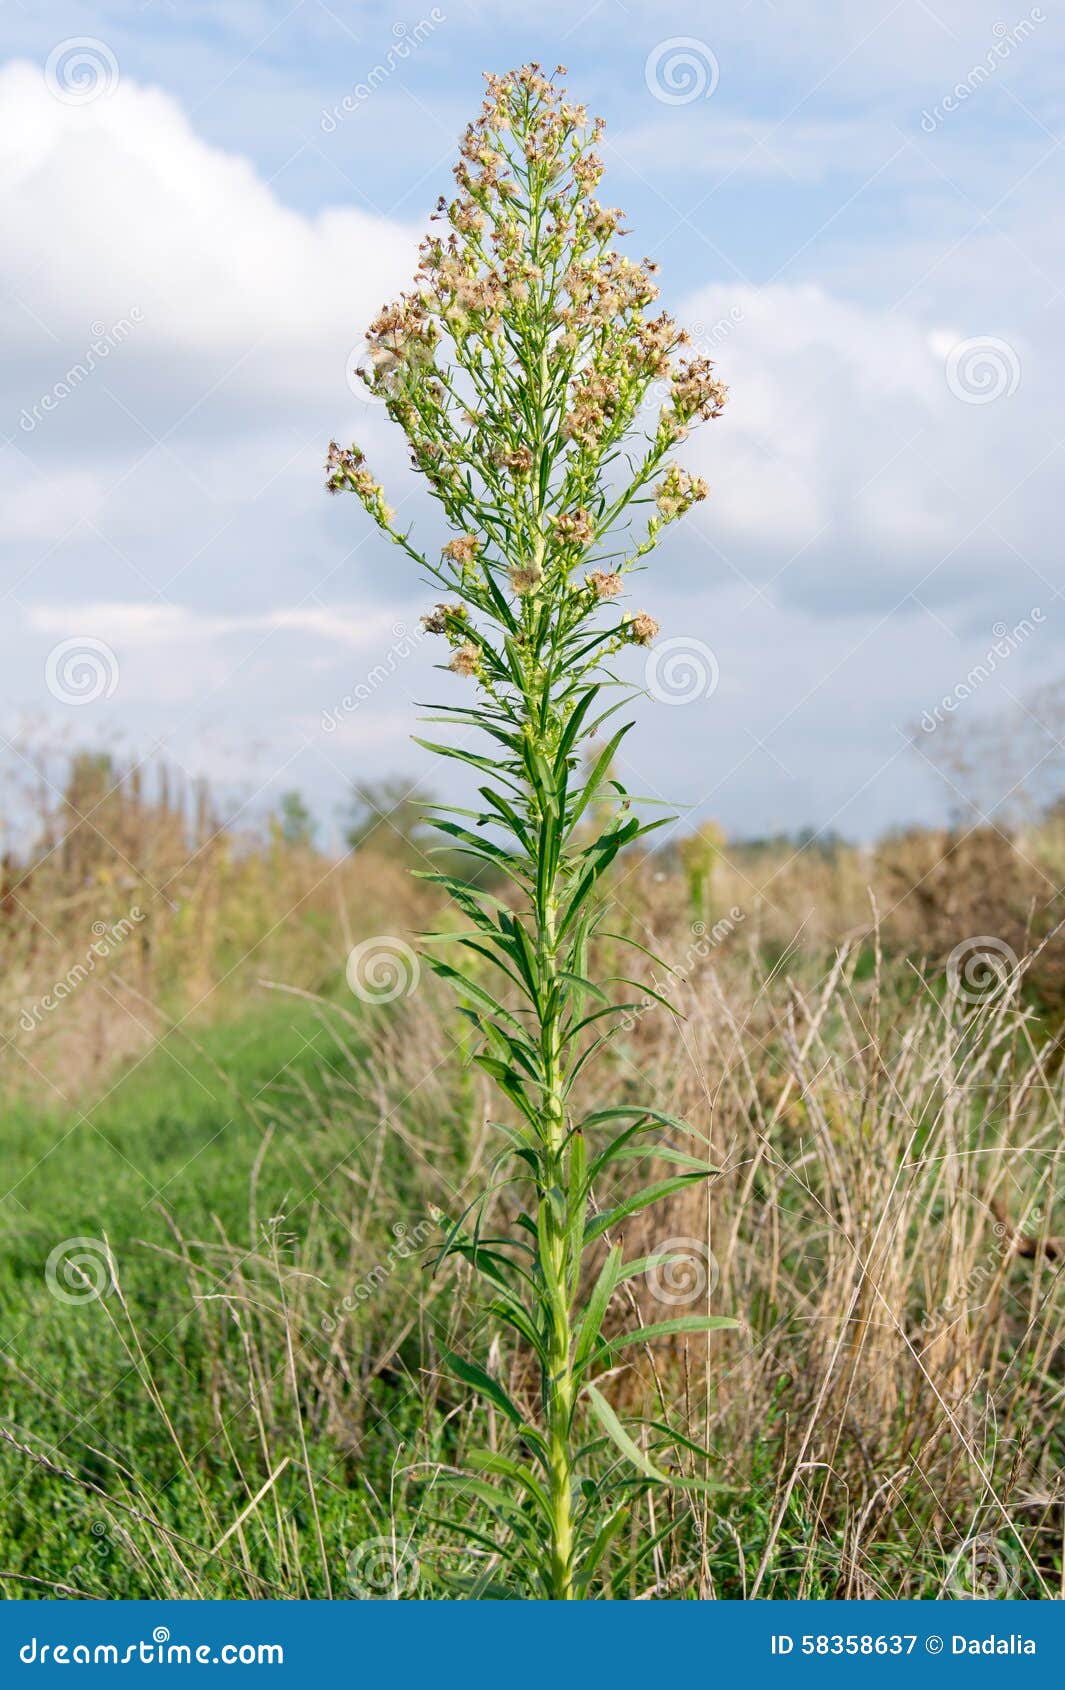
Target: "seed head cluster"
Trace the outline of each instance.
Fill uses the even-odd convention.
[[[549,627],[565,639],[623,593],[626,573],[655,543],[657,532],[707,496],[707,485],[670,458],[695,423],[720,415],[728,393],[709,359],[684,355],[687,337],[670,314],[657,308],[656,264],[622,254],[614,243],[625,235],[621,210],[600,203],[602,118],[593,118],[534,63],[502,76],[489,75],[482,110],[461,139],[454,198],[440,198],[411,289],[381,309],[367,332],[368,355],[359,373],[406,433],[412,463],[442,506],[453,535],[434,564],[395,525],[395,516],[359,448],[329,447],[327,486],[354,491],[374,520],[485,625],[485,634],[501,628],[531,667]],[[491,641],[476,645],[457,637],[450,667],[489,686],[513,684],[513,671],[493,661]],[[583,650],[590,668],[624,643],[646,644],[658,631],[653,618],[641,612],[622,618]],[[455,635],[457,610],[440,605],[423,620],[431,631]],[[666,383],[667,398],[656,412],[649,406],[651,385]],[[629,482],[617,481],[621,462],[629,463]]]

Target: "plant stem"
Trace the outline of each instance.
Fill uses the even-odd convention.
[[[551,1566],[552,1596],[562,1600],[573,1599],[572,1473],[570,1441],[573,1412],[571,1289],[569,1246],[568,1158],[560,1066],[559,1012],[557,1003],[556,900],[554,885],[549,891],[539,920],[542,1002],[550,1006],[541,1019],[541,1047],[544,1063],[543,1166],[539,1208],[539,1247],[550,1321],[547,1370],[543,1383],[548,1432],[552,1521]]]

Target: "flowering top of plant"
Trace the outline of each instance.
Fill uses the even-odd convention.
[[[457,535],[432,564],[394,527],[395,515],[358,448],[330,447],[328,487],[356,491],[370,515],[436,579],[506,635],[502,653],[458,611],[444,607],[426,620],[455,646],[454,666],[495,688],[513,685],[515,664],[529,668],[546,635],[585,667],[625,641],[646,643],[658,629],[646,613],[624,620],[593,642],[577,637],[600,603],[617,597],[629,568],[653,546],[659,530],[707,496],[707,485],[669,460],[695,421],[720,415],[728,393],[708,359],[682,355],[688,338],[668,313],[650,311],[658,295],[652,262],[635,263],[614,249],[623,214],[594,197],[604,168],[594,148],[604,129],[531,65],[502,77],[488,76],[483,112],[465,133],[455,173],[458,197],[440,200],[434,219],[446,227],[423,240],[414,288],[381,311],[368,332],[369,359],[360,374],[407,434],[414,468],[425,475]],[[643,434],[635,429],[652,383],[668,383],[668,398]],[[641,532],[613,553],[613,535],[633,506],[649,511]]]
[[[434,873],[469,920],[460,940],[466,971],[438,957],[430,965],[454,987],[481,1040],[471,1057],[493,1080],[507,1107],[488,1187],[455,1219],[445,1221],[436,1265],[457,1254],[490,1283],[492,1312],[540,1369],[540,1392],[517,1401],[497,1376],[452,1355],[451,1369],[511,1422],[518,1455],[482,1449],[466,1460],[503,1483],[468,1482],[497,1535],[486,1536],[482,1516],[465,1528],[482,1553],[496,1594],[524,1590],[565,1599],[588,1593],[639,1489],[671,1482],[652,1459],[657,1448],[692,1451],[661,1421],[638,1447],[594,1381],[624,1345],[736,1324],[720,1316],[681,1316],[613,1338],[602,1330],[620,1285],[668,1257],[626,1263],[610,1232],[635,1211],[713,1172],[705,1157],[647,1135],[691,1132],[683,1123],[632,1102],[580,1111],[575,1086],[633,1002],[618,1001],[628,976],[590,977],[602,941],[644,948],[626,936],[601,934],[605,877],[619,853],[657,825],[635,817],[610,767],[625,726],[593,752],[595,738],[618,704],[601,707],[606,658],[626,644],[647,645],[659,630],[646,611],[618,616],[614,605],[633,566],[708,489],[670,458],[695,421],[719,415],[727,394],[707,359],[684,357],[685,337],[667,313],[654,314],[653,265],[632,263],[612,247],[622,216],[593,197],[603,170],[594,148],[602,129],[532,66],[489,81],[481,117],[466,131],[455,173],[460,194],[436,212],[445,229],[424,241],[415,286],[372,323],[365,379],[406,433],[413,461],[444,509],[452,534],[434,560],[414,547],[357,446],[329,448],[329,490],[353,489],[372,517],[447,594],[422,620],[451,645],[450,668],[478,682],[474,702],[445,718],[490,736],[489,757],[462,744],[429,747],[476,770],[483,811],[441,807],[437,827],[479,866],[479,878]],[[485,1239],[480,1222],[489,1200],[504,1189],[510,1202],[532,1193],[509,1230]],[[630,1172],[647,1160],[665,1161],[674,1171],[633,1192]],[[646,427],[648,388],[661,381],[669,397]],[[589,1409],[604,1435],[579,1442]],[[588,1295],[590,1257],[598,1258],[594,1290]],[[618,1479],[618,1459],[637,1474]]]

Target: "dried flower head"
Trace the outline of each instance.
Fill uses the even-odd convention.
[[[478,554],[480,543],[476,534],[467,534],[460,537],[453,539],[443,547],[443,556],[461,565],[465,565],[473,562]]]
[[[384,490],[364,464],[364,455],[359,448],[341,449],[335,441],[330,443],[326,463],[328,492],[335,493],[349,489],[356,492],[367,510],[382,527],[389,527],[394,519],[395,513],[385,500]]]
[[[439,581],[494,626],[506,601],[522,619],[543,603],[553,604],[564,625],[560,651],[595,605],[619,593],[618,577],[603,570],[588,578],[592,592],[573,592],[566,582],[579,554],[604,538],[641,503],[652,508],[644,537],[636,536],[629,558],[651,550],[658,528],[684,515],[707,492],[705,483],[672,461],[671,452],[695,422],[719,415],[728,393],[708,358],[683,356],[687,338],[672,316],[657,308],[656,265],[621,251],[624,213],[596,198],[604,165],[595,149],[604,128],[533,64],[501,76],[488,76],[482,111],[462,137],[453,195],[440,197],[412,287],[378,312],[367,333],[366,377],[407,435],[413,464],[442,504],[453,534],[436,569],[393,526],[393,516],[359,449],[331,448],[328,487],[355,491],[376,521]],[[651,431],[639,438],[650,384],[666,381],[670,395]],[[605,490],[604,466],[626,460],[631,480],[619,497]],[[481,678],[506,690],[515,678],[506,664],[489,677],[482,655]],[[506,632],[527,640],[525,623]]]
[[[625,631],[632,642],[645,647],[657,636],[660,631],[659,625],[655,619],[645,612],[639,612],[634,615],[625,619]]]
[[[554,518],[554,523],[556,536],[563,545],[585,547],[595,539],[595,524],[588,510],[583,506]]]
[[[426,632],[435,635],[445,634],[448,630],[448,619],[460,620],[465,616],[464,607],[460,604],[438,603],[431,611],[422,615],[421,624]]]
[[[694,503],[706,499],[709,489],[705,480],[690,473],[676,465],[671,465],[655,491],[655,502],[664,522],[674,521],[686,513]]]
[[[465,642],[454,651],[449,666],[454,671],[465,676],[472,676],[478,674],[480,667],[480,654],[476,645],[470,642]]]
[[[602,601],[617,597],[623,591],[623,581],[620,573],[594,570],[586,578],[587,584],[594,592],[598,600]]]

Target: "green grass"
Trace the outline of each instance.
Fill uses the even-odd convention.
[[[336,1301],[328,1270],[352,1254],[349,1171],[365,1170],[380,1128],[339,1064],[336,1043],[312,1007],[287,1000],[195,1038],[175,1035],[130,1068],[84,1118],[13,1112],[5,1118],[5,1167],[10,1190],[0,1209],[1,1420],[20,1440],[66,1472],[49,1472],[9,1445],[0,1450],[0,1570],[114,1597],[156,1594],[167,1580],[177,1594],[253,1594],[256,1580],[181,1551],[191,1578],[183,1580],[171,1555],[156,1567],[145,1544],[160,1537],[87,1488],[94,1485],[209,1549],[281,1459],[291,1463],[272,1493],[284,1524],[249,1531],[248,1553],[264,1594],[345,1594],[345,1556],[374,1523],[371,1491],[387,1495],[392,1451],[420,1414],[402,1356],[390,1358],[391,1379],[371,1378],[359,1419],[371,1429],[358,1452],[343,1427],[316,1424],[306,1442],[327,1553],[320,1554],[281,1318],[275,1318],[278,1276],[267,1259],[275,1253],[282,1278],[312,1258],[323,1282],[294,1280],[293,1302],[308,1292],[324,1312]],[[75,1304],[57,1297],[45,1279],[48,1254],[66,1239],[100,1239],[107,1236],[120,1288]],[[386,1139],[385,1176],[389,1217],[420,1201],[408,1163]],[[400,1307],[421,1292],[419,1262],[400,1261],[388,1284]],[[357,1249],[379,1261],[392,1241],[387,1218],[375,1217]],[[362,1344],[387,1327],[386,1298],[356,1310]],[[329,1418],[322,1390],[311,1383],[300,1412]],[[231,1313],[257,1287],[263,1297],[239,1332]],[[329,1348],[319,1326],[305,1322],[305,1343],[321,1355]],[[179,1261],[176,1234],[207,1245]],[[42,1588],[8,1581],[7,1594]],[[248,1210],[256,1160],[255,1216]],[[282,1554],[290,1529],[297,1547]]]
[[[0,1594],[48,1596],[67,1589],[101,1597],[439,1595],[469,1592],[480,1568],[445,1548],[455,1537],[435,1522],[474,1507],[466,1522],[492,1532],[485,1511],[423,1480],[438,1465],[462,1466],[468,1442],[484,1438],[442,1359],[445,1347],[468,1356],[485,1342],[460,1273],[429,1278],[425,1250],[397,1249],[397,1226],[415,1232],[434,1202],[455,1204],[448,1179],[469,1164],[482,1116],[454,1060],[412,1090],[409,1075],[433,1069],[431,1005],[369,1013],[362,1023],[287,996],[267,999],[237,1022],[169,1039],[124,1072],[84,1119],[9,1110],[3,1118],[7,1195],[0,1207],[0,1424],[24,1449],[0,1440]],[[809,1324],[797,1318],[777,1340],[799,1371],[732,1440],[727,1417],[718,1429],[705,1568],[719,1597],[741,1597],[752,1585],[810,1401],[802,1378]],[[788,1503],[762,1595],[836,1594],[848,1554],[843,1511],[801,1485]],[[883,1589],[941,1595],[954,1544],[971,1526],[963,1505],[941,1549],[920,1474],[865,1551]],[[635,1530],[618,1545],[612,1593],[689,1600],[698,1588],[700,1558],[687,1514],[679,1510],[652,1564]],[[108,1238],[119,1282],[100,1298],[65,1302],[48,1285],[45,1262],[58,1244]],[[1022,1594],[1041,1593],[1010,1532],[996,1538],[991,1572],[1004,1563]],[[755,1334],[778,1332],[781,1311],[754,1285],[745,1312]],[[800,1228],[793,1238],[811,1257],[794,1265],[797,1286],[817,1285],[823,1268],[817,1237]],[[1050,1386],[1028,1376],[1022,1349],[1007,1378],[1037,1408]],[[748,1202],[758,1212],[779,1197],[757,1185]],[[237,1531],[230,1530],[273,1476],[274,1482]],[[1013,1270],[1023,1290],[1032,1268],[1019,1260]],[[781,1225],[801,1195],[784,1193]],[[669,1374],[666,1387],[679,1398],[684,1380]],[[932,1250],[941,1218],[923,1235]],[[1042,1557],[1046,1535],[1028,1535]]]
[[[120,1074],[102,1100],[79,1116],[32,1114],[23,1107],[5,1115],[4,1148],[7,1195],[0,1207],[0,1244],[4,1269],[0,1290],[5,1296],[12,1282],[40,1280],[47,1251],[60,1238],[106,1230],[117,1253],[124,1254],[139,1237],[163,1237],[157,1210],[160,1203],[181,1213],[187,1225],[204,1225],[213,1212],[234,1223],[247,1209],[248,1173],[261,1139],[260,1116],[301,1078],[314,1087],[327,1040],[309,1005],[260,1011],[238,1025],[212,1029],[195,1038],[178,1032]]]

